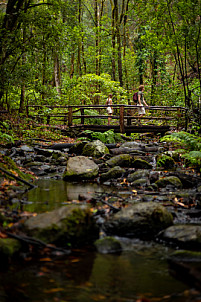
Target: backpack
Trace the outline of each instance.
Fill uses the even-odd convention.
[[[133,100],[134,104],[137,104],[138,98],[138,92],[135,92],[133,96]]]

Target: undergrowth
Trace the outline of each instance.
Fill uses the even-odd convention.
[[[181,158],[184,158],[186,166],[194,166],[197,170],[201,172],[201,137],[182,131],[181,132],[177,132],[170,134],[172,135],[167,135],[162,138],[161,137],[161,141],[169,142],[173,143],[176,148],[176,152],[180,153]]]

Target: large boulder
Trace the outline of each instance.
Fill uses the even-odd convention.
[[[105,223],[104,228],[105,232],[109,235],[116,235],[126,237],[135,237],[144,239],[148,239],[152,238],[160,231],[170,226],[173,222],[173,218],[171,213],[169,213],[167,209],[159,204],[151,202],[144,203],[142,202],[128,207],[123,209],[112,217]]]
[[[104,143],[103,143],[99,140],[94,140],[96,141],[89,142],[85,144],[82,151],[82,155],[87,156],[95,157],[97,158],[109,153],[109,149],[106,147]]]
[[[68,159],[66,169],[63,175],[63,179],[66,180],[77,180],[90,179],[95,178],[98,174],[99,169],[97,164],[94,163],[94,161],[86,157],[82,156],[75,156],[77,157],[72,157]]]
[[[160,233],[159,238],[170,243],[175,244],[181,248],[194,249],[200,249],[201,247],[201,225],[185,225],[182,224],[178,225],[174,225],[169,227],[165,230]]]
[[[47,243],[51,243],[56,244],[60,246],[66,247],[69,245],[78,246],[87,244],[97,239],[99,235],[99,231],[97,226],[94,220],[89,207],[85,205],[71,205],[67,206],[64,206],[53,211],[46,213],[38,214],[37,216],[29,218],[24,224],[25,231],[31,236],[35,237]]]

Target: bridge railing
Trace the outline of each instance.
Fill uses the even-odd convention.
[[[40,121],[47,124],[54,123],[61,124],[66,126],[90,124],[96,124],[98,123],[103,125],[107,123],[108,115],[106,110],[107,106],[105,105],[85,105],[75,106],[71,105],[67,106],[58,106],[36,105],[28,105],[27,108],[27,115]],[[147,124],[164,125],[168,124],[177,128],[181,126],[187,128],[187,109],[183,107],[176,106],[172,107],[166,106],[153,106],[145,107],[146,113],[144,116],[139,116],[137,108],[139,107],[135,105],[125,105],[122,104],[118,105],[113,105],[112,124],[120,126],[120,132],[124,133],[124,127],[137,123],[141,122],[141,121]]]

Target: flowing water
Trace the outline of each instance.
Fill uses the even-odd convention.
[[[185,302],[192,302],[201,301],[201,297],[199,293],[192,288],[176,279],[170,274],[167,261],[168,256],[172,251],[171,249],[152,242],[144,242],[137,240],[130,240],[123,238],[121,240],[125,251],[117,255],[109,254],[105,255],[97,253],[92,250],[79,250],[73,251],[70,255],[63,258],[50,259],[46,258],[35,262],[31,261],[27,261],[27,265],[18,263],[14,265],[7,271],[0,273],[0,302],[23,302],[27,301],[32,302],[91,302],[95,301],[112,302],[146,302],[150,301]],[[103,193],[107,190],[111,191],[114,189],[94,184],[75,184],[64,182],[60,180],[39,180],[36,188],[27,192],[22,205],[23,210],[33,211],[38,213],[51,210],[73,201],[77,200],[80,194],[88,194]]]

